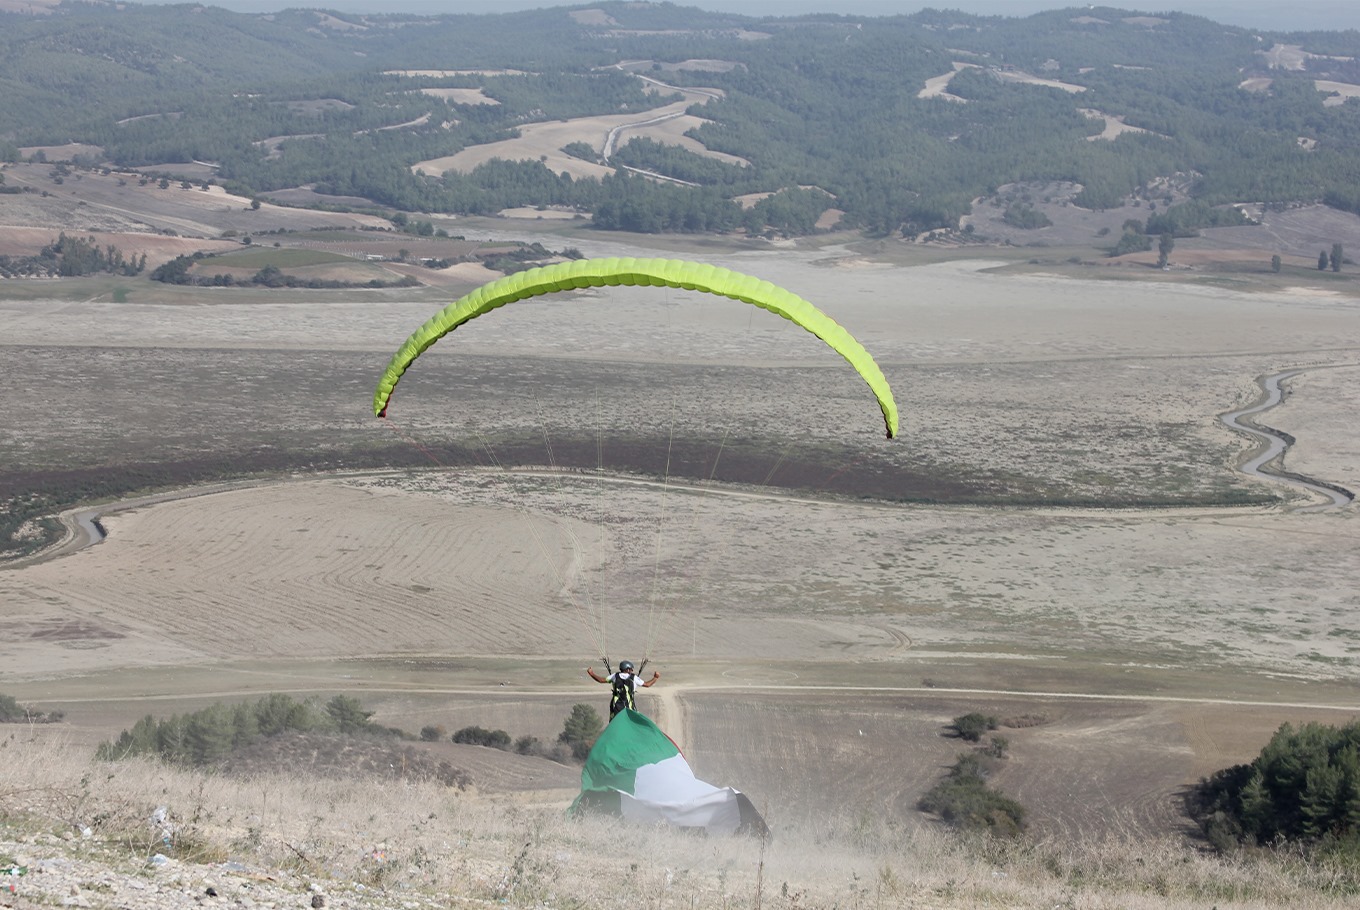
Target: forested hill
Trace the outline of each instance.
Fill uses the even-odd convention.
[[[1072,181],[1083,185],[1076,204],[1100,209],[1174,174],[1205,207],[1230,202],[1313,202],[1360,212],[1360,31],[1266,34],[1182,14],[1081,7],[1010,19],[934,11],[899,17],[748,18],[656,3],[614,3],[488,16],[356,16],[305,9],[253,16],[207,7],[67,2],[47,16],[0,14],[0,155],[13,159],[20,147],[82,142],[104,150],[96,157],[123,167],[211,161],[219,181],[251,196],[302,186],[411,211],[487,213],[515,205],[562,205],[593,213],[599,226],[636,230],[808,232],[827,208],[844,211],[842,224],[887,234],[956,226],[972,200],[1015,181]],[[602,162],[603,130],[585,131],[566,151],[598,167],[597,176],[566,176],[534,155],[436,175],[414,168],[476,145],[510,138],[538,123],[647,112],[682,99],[705,121],[687,133],[717,158],[666,140],[635,138]],[[680,96],[667,86],[702,86],[720,97]],[[756,193],[775,194],[745,209],[735,199]]]

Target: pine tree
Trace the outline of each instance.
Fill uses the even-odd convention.
[[[233,734],[231,711],[219,703],[207,709],[201,710],[186,718],[184,737],[188,761],[194,765],[208,765],[229,754],[232,748]]]
[[[1324,764],[1309,768],[1305,776],[1305,786],[1300,799],[1301,823],[1301,832],[1305,837],[1317,838],[1331,831],[1334,826],[1334,815],[1340,807],[1340,797],[1343,787],[1342,772],[1340,768]]]
[[[590,748],[603,730],[604,724],[598,713],[590,705],[579,703],[573,706],[571,713],[565,722],[564,727],[558,738],[559,742],[569,745],[577,758],[584,759],[589,752]]]
[[[373,712],[363,710],[362,705],[357,699],[341,695],[337,695],[328,702],[325,709],[342,733],[350,733],[362,730],[369,726],[369,720]]]
[[[1268,839],[1274,832],[1273,825],[1274,807],[1262,773],[1258,768],[1242,791],[1240,799],[1241,805],[1240,821],[1244,832],[1259,841]]]
[[[1174,236],[1169,232],[1165,232],[1160,235],[1158,266],[1163,268],[1168,264],[1169,256],[1174,246]]]

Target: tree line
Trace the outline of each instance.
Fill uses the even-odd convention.
[[[416,737],[400,729],[371,722],[373,712],[365,709],[357,698],[337,694],[323,704],[318,697],[300,701],[280,692],[232,705],[220,703],[190,713],[162,718],[147,714],[113,740],[103,742],[96,748],[97,759],[113,761],[148,755],[171,764],[189,767],[206,767],[220,764],[234,753],[261,741],[286,734],[316,733],[393,740],[412,740]],[[572,758],[583,762],[605,725],[591,705],[579,704],[572,707],[554,746],[546,746],[535,736],[522,736],[513,741],[514,751],[562,762]],[[454,732],[448,739],[453,742],[509,750],[513,742],[509,733],[470,725]],[[62,714],[48,715],[17,703],[11,696],[0,695],[0,722],[56,722]],[[424,725],[418,738],[426,742],[445,740],[447,731],[439,724]]]
[[[19,257],[0,255],[0,277],[78,277],[101,273],[109,273],[128,276],[140,274],[146,267],[147,256],[126,256],[117,246],[110,244],[101,247],[95,237],[77,237],[61,232],[57,238],[45,246],[35,256]]]
[[[299,701],[285,694],[274,693],[255,701],[229,705],[218,703],[195,712],[159,719],[148,713],[114,740],[101,743],[95,755],[102,760],[116,760],[149,755],[173,764],[188,766],[205,766],[220,761],[231,753],[261,740],[290,732],[324,731],[345,734],[368,733],[401,737],[401,731],[380,727],[368,721],[373,712],[365,711],[357,699],[337,694],[324,705],[313,699]]]

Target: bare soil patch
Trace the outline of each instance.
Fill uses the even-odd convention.
[[[382,210],[384,207],[365,197],[317,193],[312,185],[272,191],[266,194],[268,198],[283,205],[304,208],[311,206],[347,206]]]
[[[1349,98],[1360,97],[1360,85],[1330,80],[1315,80],[1315,86],[1319,92],[1324,92],[1327,96],[1323,101],[1323,106],[1339,106],[1345,104]]]
[[[50,161],[68,161],[77,156],[96,156],[101,155],[103,151],[102,147],[81,143],[72,142],[59,145],[37,146],[26,146],[19,149],[20,155],[24,158],[30,158],[40,152]]]
[[[569,15],[572,19],[580,24],[602,26],[616,25],[618,22],[601,9],[587,9],[585,10],[572,10]]]
[[[685,71],[708,72],[729,72],[738,68],[744,68],[744,64],[732,61],[713,59],[689,59],[677,62],[645,60],[627,61],[616,64],[617,68],[633,72],[680,72]]]
[[[1000,81],[1057,88],[1073,94],[1086,91],[1087,87],[1039,77],[1010,67],[993,67],[989,70]],[[920,98],[940,98],[956,102],[966,102],[965,98],[948,93],[948,87],[954,76],[965,68],[984,68],[976,64],[954,61],[952,72],[927,79],[924,86],[916,96]]]
[[[426,87],[421,89],[422,93],[430,96],[447,100],[457,104],[480,105],[500,105],[499,101],[486,95],[481,88],[444,88]]]
[[[1087,137],[1088,141],[1106,140],[1110,141],[1127,132],[1149,132],[1144,129],[1127,125],[1121,116],[1113,116],[1091,109],[1083,109],[1079,112],[1091,119],[1102,120],[1103,128],[1100,134]]]
[[[1303,257],[1306,262],[1315,266],[1319,250],[1330,250],[1333,243],[1341,242],[1346,249],[1360,247],[1360,216],[1319,205],[1312,205],[1262,213],[1260,225],[1216,228],[1201,231],[1201,237],[1176,242],[1178,247],[1216,250],[1258,250],[1266,254],[1266,260],[1273,253]]]
[[[500,217],[522,219],[564,221],[587,220],[591,217],[587,214],[568,209],[557,207],[535,207],[525,206],[501,210],[498,214]]]
[[[269,159],[276,159],[281,156],[281,150],[285,143],[323,138],[324,134],[316,133],[314,134],[300,134],[271,137],[255,142],[254,144],[265,149]],[[278,198],[278,193],[270,193],[271,198]]]
[[[450,76],[467,75],[483,75],[487,76],[508,75],[526,75],[525,71],[513,69],[469,69],[435,70],[419,70],[386,71],[388,75],[400,75],[414,77],[424,76],[437,78]]]
[[[578,177],[600,178],[612,173],[612,168],[579,159],[563,153],[562,148],[574,142],[584,142],[602,153],[612,132],[625,129],[628,136],[643,136],[671,144],[678,144],[699,154],[724,160],[740,162],[738,158],[708,150],[696,141],[683,135],[685,131],[703,123],[701,118],[685,113],[690,106],[711,99],[713,90],[704,90],[707,94],[681,90],[687,96],[685,100],[640,113],[607,115],[527,124],[519,128],[520,136],[514,139],[468,147],[452,156],[416,163],[411,170],[437,175],[449,170],[467,172],[494,158],[513,160],[540,160],[546,156],[545,164],[554,171]]]

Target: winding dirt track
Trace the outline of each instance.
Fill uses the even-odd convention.
[[[1328,501],[1316,505],[1300,507],[1300,511],[1320,511],[1345,507],[1355,500],[1354,493],[1340,486],[1279,469],[1277,462],[1281,464],[1294,440],[1292,436],[1258,423],[1253,418],[1282,403],[1284,398],[1283,383],[1306,372],[1302,369],[1295,369],[1256,379],[1263,392],[1262,398],[1252,405],[1220,416],[1226,426],[1262,440],[1261,450],[1238,463],[1238,469],[1247,475],[1270,481],[1287,483],[1324,498]],[[1265,470],[1271,464],[1277,464],[1273,470]]]

